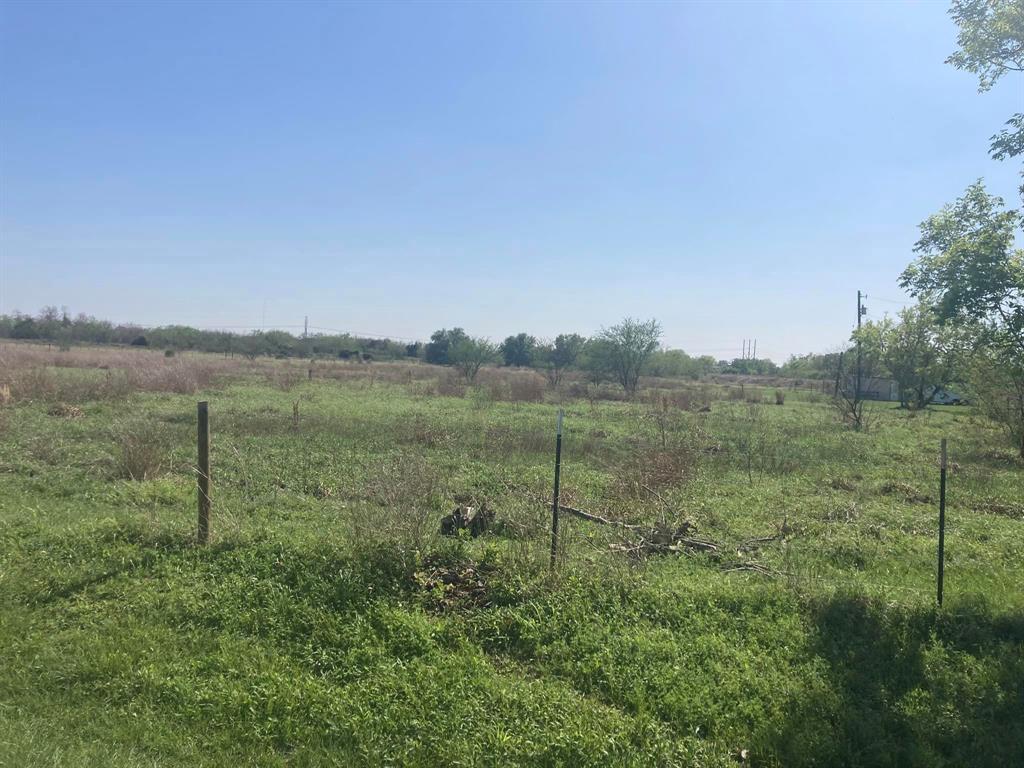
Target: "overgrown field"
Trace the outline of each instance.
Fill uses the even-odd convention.
[[[531,374],[485,371],[475,387],[431,366],[316,365],[310,382],[306,366],[139,354],[15,349],[0,358],[0,506],[0,766],[291,765],[1006,766],[1024,755],[1024,468],[1001,433],[965,408],[937,408],[914,414],[876,403],[866,433],[845,429],[820,393],[767,389],[662,381],[635,403],[571,382],[556,393]],[[716,549],[648,556],[632,552],[629,530],[564,517],[557,573],[547,572],[555,413],[564,407],[563,502],[618,522],[689,529]],[[210,401],[213,472],[213,544],[195,546],[195,406]],[[940,438],[950,443],[945,607],[934,608]],[[496,529],[478,539],[442,539],[438,522],[459,503],[495,510]]]

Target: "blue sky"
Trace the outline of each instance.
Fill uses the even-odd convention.
[[[842,343],[855,319],[856,292],[898,301],[897,276],[910,259],[918,223],[983,175],[992,191],[1016,201],[1017,167],[987,158],[988,139],[1024,101],[1024,78],[1004,79],[991,93],[977,94],[975,78],[943,63],[956,41],[945,3],[519,4],[156,3],[8,2],[0,10],[0,312],[54,304],[121,321],[247,327],[302,325],[418,339],[455,324],[496,339],[523,329],[539,336],[592,331],[628,315],[661,319],[667,344],[720,357],[738,356],[743,338],[758,338],[758,353],[777,359]],[[872,316],[899,307],[868,298]]]

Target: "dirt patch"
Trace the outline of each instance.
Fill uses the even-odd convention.
[[[475,607],[486,607],[489,603],[486,574],[487,569],[470,560],[454,562],[435,556],[428,556],[423,563],[423,567],[414,574],[414,580],[424,595],[430,608],[438,612],[446,612],[460,608]]]
[[[895,496],[909,503],[932,503],[933,499],[930,495],[922,493],[909,484],[898,481],[888,481],[880,487],[880,494],[886,495]]]

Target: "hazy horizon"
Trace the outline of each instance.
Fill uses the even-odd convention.
[[[869,318],[899,309],[898,275],[911,259],[918,224],[980,177],[1011,204],[1017,199],[1017,166],[988,159],[988,140],[1024,101],[1019,80],[979,95],[976,78],[943,63],[956,44],[945,3],[681,5],[218,4],[5,3],[0,12],[0,313],[58,305],[116,322],[230,328],[322,328],[423,341],[436,329],[455,326],[498,340],[522,330],[539,337],[596,330],[628,316],[660,319],[666,346],[727,359],[739,356],[743,339],[758,339],[758,356],[774,359],[835,348],[850,336],[858,288],[868,294]]]

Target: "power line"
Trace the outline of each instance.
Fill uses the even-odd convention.
[[[872,301],[878,301],[895,304],[906,305],[914,302],[912,299],[907,299],[897,300],[879,297],[872,295],[870,297]],[[869,298],[868,294],[864,294],[865,299]]]

